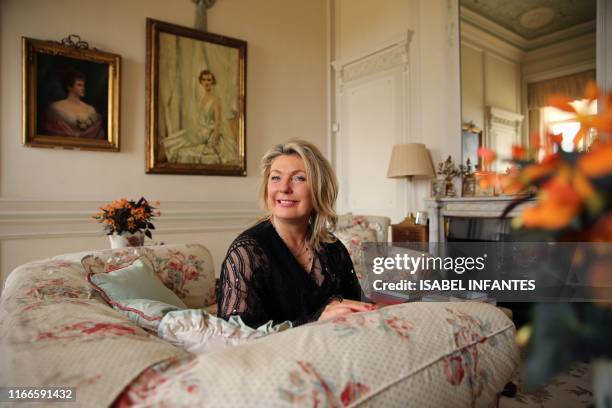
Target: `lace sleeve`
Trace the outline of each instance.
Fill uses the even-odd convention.
[[[247,237],[239,237],[230,247],[221,269],[220,279],[217,297],[218,301],[217,316],[227,320],[232,315],[239,315],[245,323],[251,327],[256,327],[270,320],[264,310],[261,300],[256,279],[257,271],[265,270],[267,266],[263,252],[255,240]]]

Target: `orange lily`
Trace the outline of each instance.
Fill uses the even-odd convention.
[[[612,142],[601,142],[594,144],[590,151],[583,154],[577,161],[577,165],[581,172],[588,177],[595,178],[603,177],[612,173]]]

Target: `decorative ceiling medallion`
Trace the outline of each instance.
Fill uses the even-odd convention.
[[[528,29],[537,29],[545,26],[551,22],[555,16],[555,12],[552,8],[548,7],[542,7],[530,10],[526,12],[519,17],[519,21],[522,26]]]

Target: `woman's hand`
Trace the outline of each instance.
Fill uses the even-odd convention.
[[[334,300],[327,305],[321,314],[318,320],[319,321],[337,317],[347,315],[352,313],[361,312],[371,311],[377,309],[376,305],[352,300],[344,300],[342,301]]]

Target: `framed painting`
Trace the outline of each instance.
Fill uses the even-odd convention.
[[[58,147],[72,149],[119,151],[119,122],[120,56],[91,48],[76,35],[72,35],[59,42],[45,41],[22,37],[22,143],[30,147]]]
[[[247,45],[245,41],[183,27],[147,18],[147,106],[146,173],[246,176],[246,55]]]

